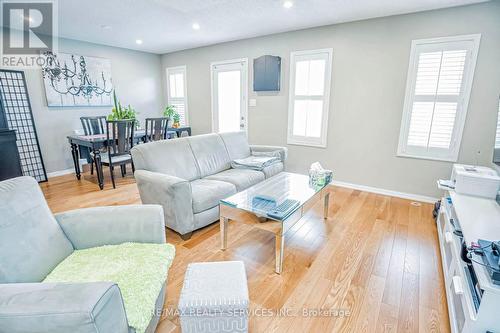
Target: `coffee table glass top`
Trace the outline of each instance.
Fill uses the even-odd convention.
[[[256,197],[262,197],[273,198],[279,206],[286,199],[298,200],[300,204],[294,211],[298,209],[318,192],[323,189],[326,185],[313,188],[309,183],[309,176],[286,172],[282,172],[243,191],[233,195],[220,201],[221,204],[251,212],[259,216],[267,216],[267,209],[262,206],[262,202],[256,199]]]

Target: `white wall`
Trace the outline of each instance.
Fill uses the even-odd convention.
[[[59,52],[101,57],[111,59],[111,66],[113,83],[120,101],[124,104],[130,104],[140,113],[139,118],[143,123],[143,119],[148,116],[158,116],[162,113],[163,102],[161,69],[161,63],[160,56],[153,54],[65,39],[59,39]],[[62,108],[47,107],[43,82],[40,70],[26,70],[25,72],[33,113],[45,166],[48,173],[68,169],[73,167],[71,152],[66,136],[72,134],[75,129],[81,129],[80,116],[87,116],[106,115],[110,113],[112,107],[84,107]]]
[[[168,66],[187,65],[189,120],[195,134],[211,132],[210,62],[238,58],[248,57],[250,62],[249,98],[257,98],[257,107],[249,107],[249,138],[251,143],[286,145],[288,99],[289,57],[291,51],[333,47],[333,69],[327,149],[289,145],[289,170],[305,173],[311,162],[318,160],[326,167],[334,169],[336,180],[391,190],[437,197],[436,179],[449,176],[452,163],[396,157],[411,41],[415,39],[476,33],[482,33],[481,43],[459,162],[470,163],[491,164],[498,97],[500,90],[500,1],[483,4],[341,24],[232,42],[162,55],[163,74]],[[265,54],[282,56],[282,90],[276,94],[257,94],[252,91],[252,59]],[[476,151],[482,151],[477,158]]]

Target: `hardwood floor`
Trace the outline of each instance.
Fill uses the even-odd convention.
[[[329,220],[322,220],[322,203],[314,207],[291,231],[286,238],[284,270],[281,275],[274,274],[274,236],[243,221],[229,221],[228,250],[220,251],[219,224],[215,223],[194,233],[190,240],[184,241],[173,231],[167,229],[167,241],[176,245],[177,254],[168,277],[166,310],[156,333],[179,332],[179,318],[169,313],[177,304],[187,264],[193,262],[229,260],[243,260],[246,266],[251,304],[250,332],[450,332],[436,228],[432,215],[432,205],[423,203],[413,203],[407,200],[331,186]],[[117,177],[117,187],[114,191],[108,178],[103,192],[98,190],[96,177],[85,173],[80,182],[72,175],[57,177],[41,185],[50,206],[54,212],[94,206],[133,204],[140,203],[138,191],[130,171],[126,178]],[[335,311],[314,315],[320,309],[344,310],[345,316],[340,316]],[[304,309],[310,311],[307,316],[303,314]]]

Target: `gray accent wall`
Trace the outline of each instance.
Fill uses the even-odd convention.
[[[249,61],[249,98],[257,99],[257,107],[249,107],[248,117],[249,139],[252,144],[287,145],[289,61],[291,51],[333,47],[333,66],[327,149],[289,145],[288,171],[306,173],[311,162],[319,161],[326,167],[334,170],[336,180],[371,187],[426,196],[438,197],[441,193],[436,188],[436,179],[449,177],[453,163],[400,157],[396,156],[402,114],[411,40],[417,39],[478,33],[482,34],[481,42],[464,133],[458,162],[491,165],[498,98],[500,91],[500,1],[495,1],[482,4],[340,24],[237,41],[162,55],[162,78],[166,67],[187,65],[189,120],[195,134],[211,132],[211,97],[210,62],[247,57]],[[282,90],[277,93],[256,93],[252,91],[252,59],[265,54],[282,56]]]
[[[112,79],[119,98],[123,104],[130,104],[140,113],[139,118],[144,125],[143,119],[149,116],[157,117],[161,115],[163,104],[161,60],[159,55],[106,46],[84,42],[65,39],[59,39],[59,52],[107,58],[111,60]],[[66,136],[74,133],[74,130],[82,129],[79,118],[85,116],[108,115],[111,111],[111,107],[71,107],[67,108],[55,107],[47,107],[41,70],[25,70],[26,79],[44,162],[48,173],[66,170],[73,167],[71,152]]]

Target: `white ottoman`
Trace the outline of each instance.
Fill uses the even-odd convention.
[[[188,265],[186,272],[178,306],[182,331],[183,333],[194,332],[248,332],[248,310],[249,302],[247,282],[244,264],[240,261],[193,263]]]

